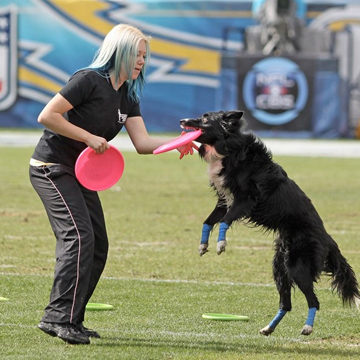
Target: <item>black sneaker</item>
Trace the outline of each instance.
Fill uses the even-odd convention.
[[[66,342],[70,344],[89,344],[90,342],[89,337],[85,334],[78,330],[75,325],[71,324],[49,323],[45,322],[41,322],[38,324],[38,328],[43,331],[49,335],[54,337],[56,336]]]
[[[97,331],[90,329],[89,329],[83,326],[83,324],[80,324],[76,325],[76,327],[79,331],[88,336],[88,337],[99,338],[101,337],[99,333]]]
[[[51,336],[56,337],[57,335],[57,331],[56,333],[55,326],[56,324],[49,323],[43,322],[42,321],[38,324],[38,328],[47,334]]]

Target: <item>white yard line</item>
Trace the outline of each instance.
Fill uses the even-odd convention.
[[[148,282],[163,283],[178,283],[200,285],[215,285],[238,286],[263,287],[273,287],[276,285],[272,284],[248,283],[233,282],[219,281],[200,281],[196,280],[176,279],[163,279],[141,278],[114,277],[103,276],[100,278],[105,280],[126,281]],[[38,274],[24,274],[18,273],[0,272],[0,276],[18,276],[41,277],[53,277],[53,274],[44,275]]]
[[[273,283],[269,284],[255,283],[248,283],[225,281],[204,281],[181,279],[163,279],[141,278],[113,277],[105,276],[100,277],[102,280],[126,281],[146,282],[151,283],[165,283],[188,284],[196,285],[217,286],[234,286],[259,287],[276,287]],[[54,277],[50,273],[46,275],[36,274],[24,274],[18,273],[0,272],[0,276],[18,276],[41,277]],[[317,286],[316,290],[332,291],[330,287],[325,287]]]

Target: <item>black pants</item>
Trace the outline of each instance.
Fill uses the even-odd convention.
[[[80,324],[84,321],[85,307],[96,287],[105,266],[108,250],[108,241],[102,207],[98,194],[83,187],[76,180],[73,169],[62,165],[53,165],[37,167],[30,166],[30,181],[43,202],[52,228],[56,238],[56,262],[54,274],[54,280],[50,296],[50,302],[46,308],[42,321],[48,322]]]

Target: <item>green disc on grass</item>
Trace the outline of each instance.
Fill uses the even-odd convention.
[[[112,310],[114,308],[113,306],[109,304],[95,303],[88,303],[86,306],[86,310],[91,311],[97,311]]]
[[[210,313],[209,313],[204,313],[201,318],[214,320],[229,321],[248,321],[250,317],[246,316],[229,314]]]
[[[0,296],[0,301],[9,301],[9,298],[1,297]]]

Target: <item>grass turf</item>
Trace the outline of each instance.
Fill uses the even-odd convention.
[[[101,193],[110,239],[110,254],[105,272],[91,301],[112,304],[116,308],[112,311],[87,312],[86,326],[99,330],[103,339],[93,339],[90,346],[70,346],[35,329],[47,302],[52,281],[55,241],[40,201],[28,181],[28,161],[33,149],[25,148],[0,148],[0,249],[0,296],[10,298],[9,302],[0,302],[0,355],[2,359],[154,359],[345,359],[358,357],[360,345],[359,314],[353,309],[343,308],[337,296],[332,294],[326,276],[316,287],[322,307],[315,320],[315,332],[309,337],[301,337],[300,332],[307,315],[306,301],[300,291],[294,291],[293,311],[285,317],[274,334],[267,338],[259,335],[258,330],[267,324],[277,311],[278,296],[271,277],[272,236],[236,223],[228,233],[228,249],[223,255],[217,256],[215,250],[216,235],[211,238],[211,252],[200,258],[197,252],[202,222],[215,205],[214,195],[207,186],[206,165],[195,156],[178,161],[176,152],[147,157],[125,151],[125,172],[119,183],[111,189]],[[276,159],[312,199],[328,229],[359,276],[360,270],[358,241],[360,205],[358,199],[360,172],[357,159],[306,158],[282,157]],[[207,312],[231,313],[250,316],[250,322],[222,322],[202,319],[201,314]]]

